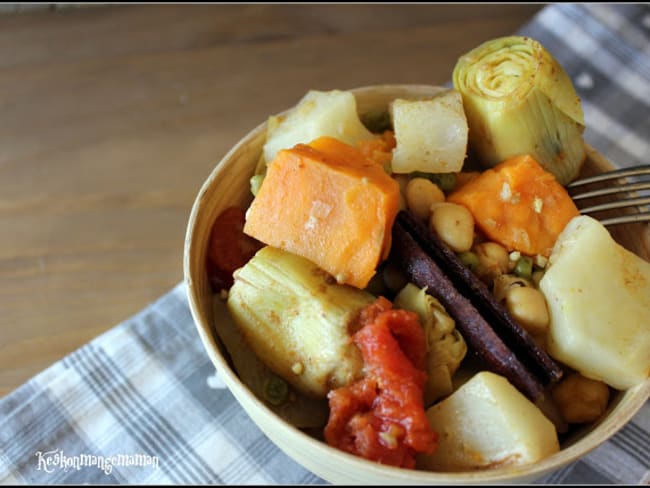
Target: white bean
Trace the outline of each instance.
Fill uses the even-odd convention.
[[[513,287],[517,287],[532,286],[532,284],[529,280],[517,276],[513,274],[502,274],[494,279],[492,290],[496,300],[500,302],[505,300],[507,290]]]
[[[550,319],[545,298],[543,294],[535,288],[529,287],[514,286],[507,289],[505,293],[505,301],[506,307],[515,320],[516,320],[529,332],[534,335],[544,334],[548,331]]]
[[[488,241],[474,245],[473,252],[477,255],[479,262],[477,269],[477,273],[478,277],[490,285],[496,277],[508,272],[510,263],[509,254],[507,250],[501,245],[495,242]]]
[[[597,420],[606,410],[609,400],[609,388],[604,382],[587,378],[578,373],[573,373],[567,377],[552,389],[552,396],[558,407],[564,419],[569,423],[588,423]]]
[[[410,180],[406,186],[405,193],[406,205],[418,218],[424,221],[428,221],[431,207],[434,203],[441,202],[445,200],[444,194],[437,185],[425,178],[416,177]]]
[[[454,251],[458,253],[471,250],[474,238],[474,220],[472,214],[464,206],[447,202],[441,203],[435,203],[431,208],[432,212],[429,222],[431,228],[440,238],[444,242]]]

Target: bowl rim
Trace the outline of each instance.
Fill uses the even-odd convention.
[[[324,476],[313,469],[318,466],[311,459],[303,458],[298,460],[296,455],[279,443],[270,427],[257,421],[250,410],[258,409],[264,418],[285,426],[296,436],[316,449],[324,449],[329,457],[360,471],[371,469],[378,475],[383,475],[388,483],[421,483],[454,484],[508,482],[518,482],[525,478],[533,480],[576,461],[602,445],[631,420],[650,398],[650,378],[644,382],[620,393],[620,398],[611,413],[589,432],[570,445],[536,463],[520,466],[507,466],[473,471],[451,472],[433,471],[399,468],[370,461],[332,447],[295,427],[275,413],[253,394],[239,378],[219,349],[216,333],[202,311],[198,290],[191,271],[190,252],[195,235],[195,225],[203,210],[203,205],[206,195],[226,168],[229,161],[247,145],[261,137],[268,124],[264,121],[251,130],[232,146],[213,168],[203,183],[193,203],[185,234],[183,261],[184,282],[186,286],[186,295],[193,320],[205,350],[229,389],[255,425],[293,460],[318,476]],[[378,90],[390,93],[411,91],[445,90],[450,88],[423,84],[383,84],[379,85],[367,85],[344,90],[363,96]],[[596,150],[585,143],[588,155],[595,155],[606,161]],[[287,113],[291,107],[277,115]]]

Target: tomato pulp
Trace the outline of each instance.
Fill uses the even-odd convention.
[[[362,379],[348,386],[332,390],[329,394],[330,416],[324,432],[326,441],[331,445],[350,453],[385,464],[408,468],[414,468],[417,453],[432,453],[437,446],[437,434],[432,430],[425,413],[423,397],[423,388],[426,381],[425,363],[426,359],[426,346],[424,333],[416,314],[405,310],[392,309],[392,303],[381,296],[377,301],[364,309],[360,315],[360,328],[352,338],[363,354],[365,375]]]
[[[240,207],[233,206],[227,208],[219,214],[212,227],[208,249],[206,262],[209,280],[215,292],[229,289],[233,283],[232,275],[235,270],[247,263],[262,246],[258,241],[243,233],[245,218],[245,211]]]

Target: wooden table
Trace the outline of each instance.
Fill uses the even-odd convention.
[[[112,6],[0,15],[0,397],[8,393],[35,374],[152,302],[182,280],[182,250],[186,223],[196,192],[214,165],[237,140],[266,117],[296,103],[308,89],[343,89],[378,83],[445,84],[459,55],[490,38],[512,34],[544,5],[239,5],[166,5]]]

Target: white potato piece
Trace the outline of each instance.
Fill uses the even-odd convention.
[[[390,109],[396,142],[396,146],[393,152],[392,170],[396,173],[408,173],[416,171],[431,173],[440,173],[459,172],[462,168],[466,156],[468,139],[468,127],[460,93],[454,90],[448,90],[430,99],[422,100],[412,100],[396,99],[391,104]]]
[[[267,129],[267,138],[263,148],[263,156],[266,163],[271,162],[279,150],[291,148],[299,143],[307,143],[322,136],[328,136],[336,138],[350,145],[356,145],[359,141],[371,139],[375,137],[361,122],[357,112],[356,97],[350,92],[338,90],[326,91],[310,90],[291,111],[286,114],[269,118]]]
[[[644,381],[650,373],[650,264],[616,243],[604,226],[589,216],[578,216],[570,221],[558,238],[549,260],[549,265],[538,286],[546,298],[550,316],[550,328],[547,340],[549,354],[589,378],[600,380],[617,389],[626,389]]]
[[[432,455],[420,455],[417,462],[419,468],[436,471],[460,471],[530,464],[545,458],[559,451],[559,443],[555,426],[538,408],[502,376],[486,371],[478,373],[447,398],[427,410],[427,416],[432,427],[438,434],[438,447]]]

